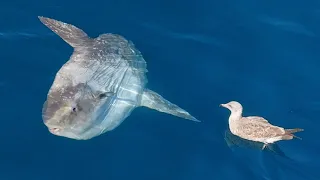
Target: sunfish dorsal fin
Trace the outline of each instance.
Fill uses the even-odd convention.
[[[73,25],[69,24],[59,21],[49,18],[41,16],[38,16],[41,22],[58,35],[66,42],[71,46],[74,48],[87,46],[86,45],[87,43],[91,41],[91,40],[85,32],[78,28]]]
[[[142,95],[141,103],[140,106],[144,106],[149,108],[152,109],[169,114],[182,118],[198,122],[200,122],[200,121],[188,113],[188,112],[174,104],[163,98],[162,96],[155,92],[151,90],[147,89],[145,89]]]

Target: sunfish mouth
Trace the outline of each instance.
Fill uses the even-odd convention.
[[[53,134],[57,134],[60,130],[59,128],[48,128],[49,132]]]

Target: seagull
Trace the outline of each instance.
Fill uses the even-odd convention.
[[[243,108],[239,102],[235,101],[231,101],[226,104],[221,104],[219,105],[226,108],[231,111],[229,118],[229,128],[232,133],[233,134],[242,138],[253,141],[260,142],[264,143],[262,150],[269,144],[282,140],[290,140],[294,138],[301,139],[301,138],[294,135],[293,133],[304,131],[304,129],[299,128],[289,129],[285,129],[281,127],[270,124],[267,120],[262,117],[256,116],[252,116],[244,117],[242,116]]]

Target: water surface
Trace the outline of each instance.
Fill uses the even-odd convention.
[[[0,110],[2,114],[2,129],[0,133],[0,180],[32,180],[97,179],[120,180],[136,179],[143,180],[209,180],[213,179],[262,180],[319,180],[320,141],[316,139],[318,135],[320,104],[320,50],[320,1],[256,1],[250,0],[238,1],[234,0],[222,1],[147,1],[143,0],[129,1],[124,0],[62,1],[47,0],[43,1],[4,1],[0,8],[0,69],[0,91],[2,95],[2,104]],[[77,141],[51,135],[43,124],[41,117],[41,109],[56,72],[68,59],[72,52],[72,48],[37,20],[38,15],[46,16],[76,25],[93,38],[104,32],[118,33],[133,41],[144,56],[148,64],[148,87],[185,109],[203,122],[199,124],[144,108],[136,109],[130,117],[114,131],[88,141]],[[244,105],[244,115],[260,115],[268,119],[271,123],[290,128],[300,127],[306,130],[298,134],[303,140],[284,141],[277,144],[276,151],[262,151],[253,144],[236,140],[231,143],[226,140],[228,111],[218,105],[235,99]]]

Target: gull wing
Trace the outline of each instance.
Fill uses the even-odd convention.
[[[249,139],[255,140],[259,139],[270,138],[284,135],[286,131],[282,128],[271,124],[265,119],[261,117],[256,116],[252,116],[250,117],[243,117],[239,122],[238,127],[238,131],[239,135],[245,137]]]

